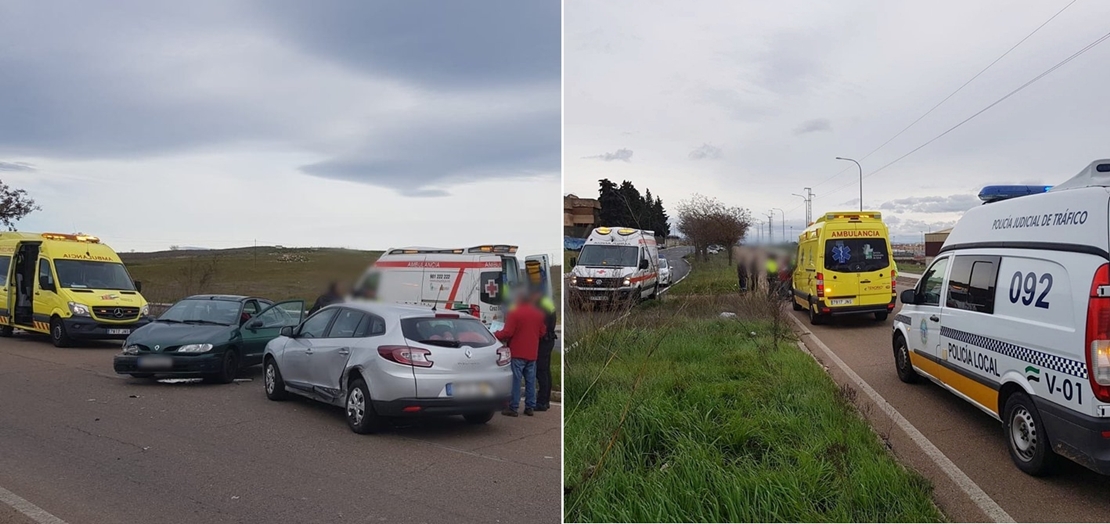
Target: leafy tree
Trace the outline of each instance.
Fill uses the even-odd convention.
[[[0,222],[11,231],[16,231],[15,223],[32,212],[41,209],[30,196],[29,197],[26,191],[21,189],[15,189],[0,181]]]
[[[747,209],[727,206],[715,198],[694,194],[690,199],[680,202],[678,209],[678,220],[677,229],[693,243],[696,253],[701,255],[703,259],[707,258],[707,247],[713,244],[719,244],[726,247],[731,266],[733,248],[745,234],[750,226],[751,220],[750,213]]]
[[[599,200],[601,207],[599,218],[602,225],[635,227],[654,231],[658,236],[667,237],[671,231],[667,216],[661,199],[652,195],[649,189],[645,189],[643,196],[632,182],[625,180],[619,186],[608,179],[601,179],[599,183]]]

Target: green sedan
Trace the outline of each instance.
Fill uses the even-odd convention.
[[[304,311],[304,301],[298,300],[275,303],[261,298],[229,295],[195,295],[177,302],[155,321],[134,331],[125,341],[122,352],[114,357],[114,368],[117,373],[142,378],[157,376],[174,377],[203,377],[210,382],[231,383],[242,368],[261,364],[266,344],[278,336],[283,327],[300,325]]]

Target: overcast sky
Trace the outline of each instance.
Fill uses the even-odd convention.
[[[560,4],[558,0],[331,2],[212,0],[193,2],[73,2],[4,1],[0,11],[0,180],[29,192],[43,208],[18,224],[21,230],[95,233],[119,251],[164,249],[171,245],[218,247],[270,244],[381,249],[406,245],[463,246],[484,243],[516,243],[524,253],[560,251]]]
[[[746,207],[765,221],[769,207],[782,208],[795,235],[804,224],[803,199],[790,195],[812,186],[814,217],[829,210],[858,208],[858,173],[854,164],[834,160],[838,155],[862,160],[864,176],[930,140],[1108,32],[1110,2],[1080,0],[919,123],[869,157],[861,158],[889,140],[1071,1],[939,1],[933,2],[821,1],[766,2],[746,1],[660,2],[567,0],[565,11],[565,96],[564,191],[596,198],[597,179],[628,180],[662,198],[670,211],[693,192],[714,196],[728,204]],[[1110,157],[1110,107],[1105,98],[1110,79],[1110,43],[1103,43],[918,152],[864,180],[864,207],[882,210],[889,227],[903,240],[921,239],[921,232],[949,226],[967,209],[979,204],[975,195],[984,184],[1060,183],[1096,159]],[[775,236],[780,237],[779,214],[775,211]]]

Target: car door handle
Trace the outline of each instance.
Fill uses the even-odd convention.
[[[310,355],[314,353],[313,352],[311,349],[306,349],[305,353],[306,355]]]
[[[338,352],[339,355],[348,355],[351,353],[350,352],[349,348],[344,347],[339,349]]]
[[[868,284],[872,282],[869,280],[861,280],[860,283],[863,284]]]
[[[929,320],[933,322],[939,322],[940,318],[936,315],[933,315],[929,317]]]

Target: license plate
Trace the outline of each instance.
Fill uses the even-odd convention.
[[[172,368],[172,358],[168,356],[162,356],[157,355],[153,356],[143,356],[138,358],[138,367],[144,369],[167,369]]]
[[[608,299],[608,297],[603,295],[598,295],[600,296],[591,296],[590,295],[589,300],[594,301],[603,301]]]
[[[830,299],[830,305],[835,306],[850,305],[853,303],[853,299],[849,298],[845,298],[841,299]]]
[[[127,335],[131,334],[131,329],[107,329],[107,334],[112,335]]]
[[[490,384],[483,382],[473,383],[475,382],[464,382],[462,383],[448,383],[445,388],[446,396],[458,398],[470,398],[491,397],[493,394],[493,389]]]

